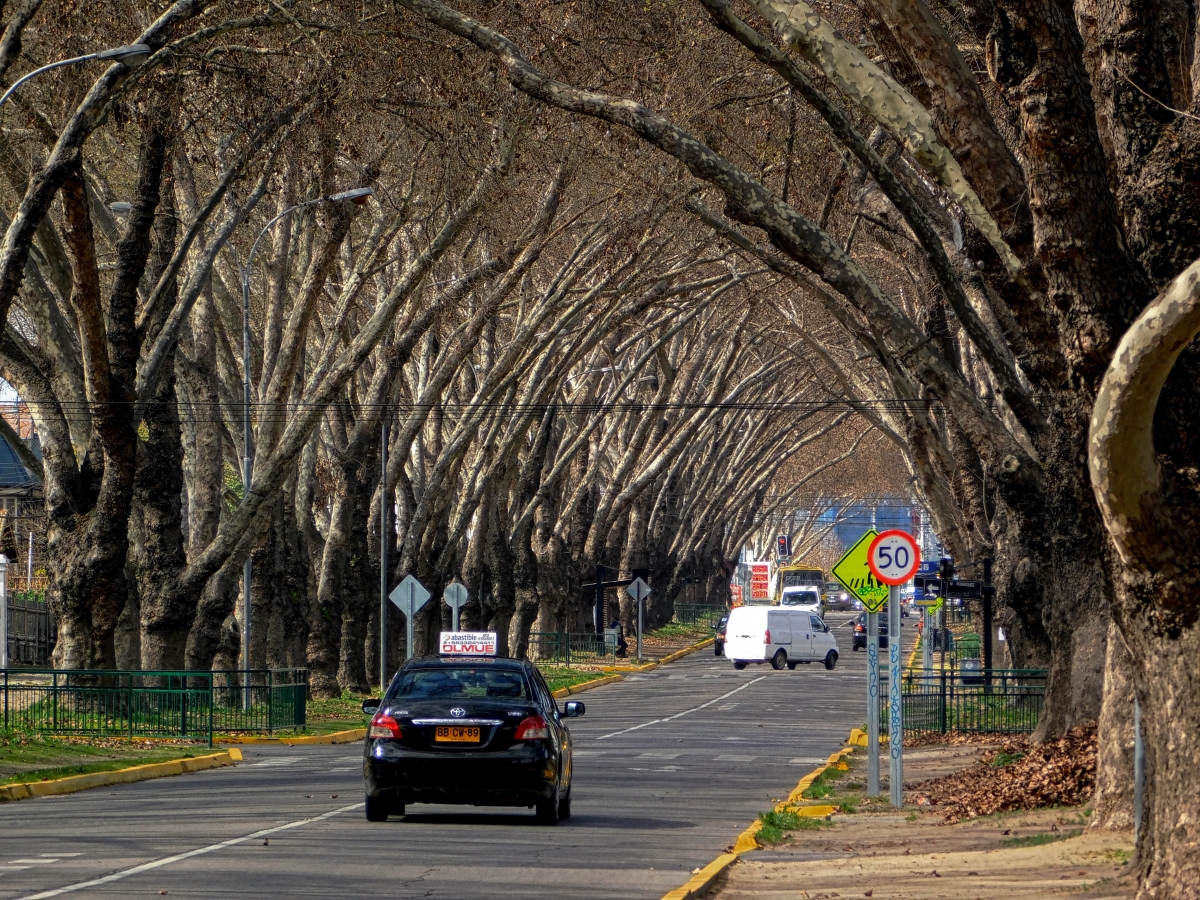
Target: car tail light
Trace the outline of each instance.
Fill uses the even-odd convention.
[[[525,740],[544,740],[549,739],[549,730],[545,720],[540,714],[523,719],[516,729],[514,740],[520,741]]]
[[[764,636],[764,644],[771,645],[771,637],[769,629],[766,629]]]
[[[394,718],[381,712],[373,717],[368,732],[368,738],[387,738],[400,739],[402,735],[401,728]]]
[[[856,632],[861,632],[865,631],[864,625],[858,624],[855,627]]]

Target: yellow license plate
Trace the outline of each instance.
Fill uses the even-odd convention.
[[[440,742],[480,742],[480,727],[443,726],[436,726],[435,741]]]

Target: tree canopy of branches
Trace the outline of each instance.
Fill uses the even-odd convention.
[[[82,63],[37,76],[3,107],[0,373],[32,407],[42,453],[24,455],[42,474],[60,666],[231,667],[239,662],[238,572],[252,559],[252,665],[307,664],[317,694],[364,689],[378,670],[379,630],[400,628],[371,602],[385,543],[391,582],[413,572],[435,593],[456,578],[471,591],[465,624],[496,629],[507,652],[534,653],[530,635],[589,627],[581,586],[600,565],[652,572],[652,622],[670,619],[681,573],[702,573],[708,598],[724,602],[732,559],[805,496],[878,484],[881,465],[923,504],[963,572],[994,558],[1015,663],[1051,672],[1038,738],[1101,720],[1100,824],[1130,823],[1130,696],[1141,699],[1152,793],[1139,834],[1140,897],[1186,897],[1200,891],[1200,675],[1197,404],[1200,393],[1195,11],[1189,3],[872,0],[664,0],[643,4],[397,0],[396,4],[132,2],[119,23],[31,0],[4,10],[0,76],[7,84],[44,63],[138,40],[154,51],[143,65]],[[428,650],[447,613],[430,604],[415,621],[418,649]],[[249,366],[239,353],[243,277],[249,283]],[[363,207],[327,198],[360,185],[374,190]],[[242,439],[242,383],[249,382],[253,439]],[[242,458],[254,461],[249,491],[240,476]]]

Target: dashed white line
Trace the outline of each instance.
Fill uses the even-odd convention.
[[[357,803],[327,812],[321,815],[258,831],[239,838],[235,838],[136,866],[98,878],[26,896],[20,900],[40,900],[106,884],[194,857],[230,847],[286,830],[318,822],[349,811],[362,808],[364,803]]]
[[[672,721],[715,704],[751,686],[755,683],[762,680],[768,676],[760,676],[728,692],[703,704],[681,712],[671,716],[653,720],[599,737],[595,740],[602,740],[635,731],[654,724]]]

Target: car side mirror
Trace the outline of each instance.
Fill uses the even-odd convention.
[[[824,632],[827,633],[831,630],[828,624],[824,624],[823,629]]]
[[[564,716],[568,718],[581,717],[585,715],[585,703],[578,701],[568,701],[565,705],[564,712]]]
[[[373,698],[364,700],[361,707],[364,714],[372,716],[378,712],[382,704],[382,700],[378,698]]]

